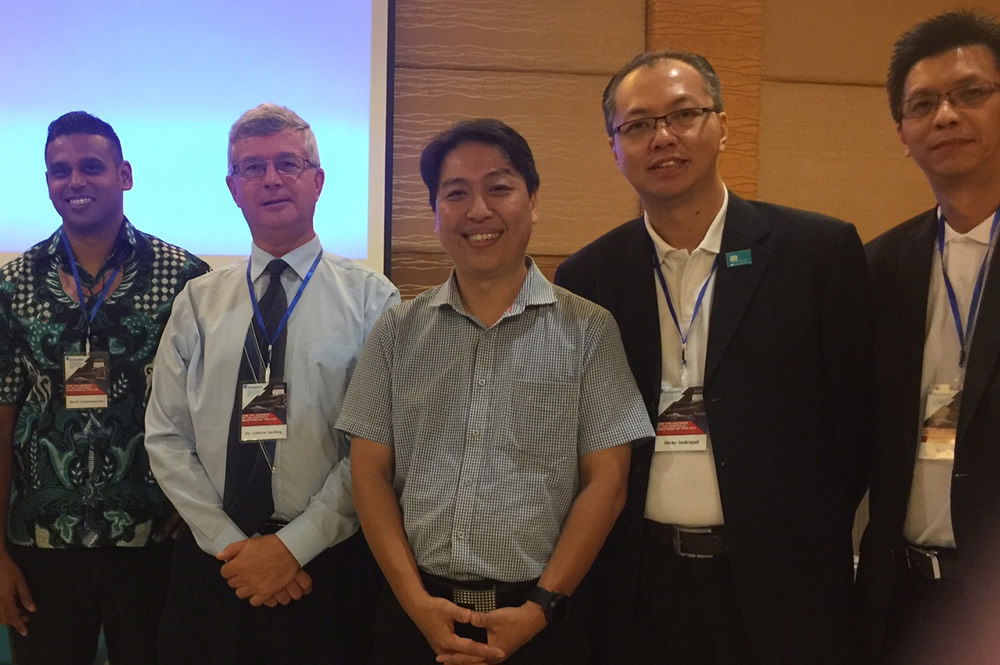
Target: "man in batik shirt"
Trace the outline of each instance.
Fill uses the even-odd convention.
[[[50,198],[63,223],[55,233],[0,269],[0,525],[6,529],[6,542],[0,541],[0,622],[11,625],[11,645],[17,663],[93,664],[100,629],[104,630],[113,663],[154,663],[155,639],[169,572],[171,549],[169,530],[174,511],[154,481],[143,444],[143,422],[155,352],[174,297],[188,280],[208,271],[208,265],[187,252],[135,229],[123,214],[123,192],[132,188],[132,166],[124,160],[119,139],[109,124],[84,112],[71,112],[50,124],[45,149],[46,175]]]

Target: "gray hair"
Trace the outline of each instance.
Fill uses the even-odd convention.
[[[228,144],[228,162],[232,167],[233,147],[236,141],[248,137],[271,136],[287,129],[302,131],[306,159],[314,166],[320,167],[320,160],[316,138],[309,124],[289,108],[271,103],[262,103],[256,107],[244,112],[230,128]]]

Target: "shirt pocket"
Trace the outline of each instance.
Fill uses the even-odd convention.
[[[511,413],[511,430],[515,449],[529,460],[550,467],[559,465],[577,452],[579,385],[571,382],[514,380],[512,384]]]

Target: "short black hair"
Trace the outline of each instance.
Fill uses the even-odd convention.
[[[662,60],[678,60],[691,66],[701,75],[707,91],[712,98],[714,111],[719,112],[724,111],[721,83],[718,75],[709,61],[704,56],[691,52],[676,50],[664,50],[660,51],[641,53],[628,62],[612,76],[604,90],[602,97],[602,103],[607,135],[612,136],[614,130],[613,123],[616,102],[615,97],[618,88],[625,77],[635,70],[641,67],[650,67]]]
[[[535,193],[539,189],[540,181],[531,150],[526,140],[515,130],[500,120],[488,118],[475,118],[461,121],[436,136],[426,145],[421,154],[419,166],[421,176],[428,189],[431,209],[436,211],[436,198],[439,186],[442,164],[449,153],[462,144],[472,142],[485,144],[497,148],[508,160],[525,181],[529,195]]]
[[[905,81],[913,66],[922,59],[938,55],[963,46],[984,45],[992,52],[996,66],[1000,70],[1000,23],[995,16],[968,10],[959,10],[942,13],[915,26],[905,33],[895,42],[889,66],[886,84],[891,114],[897,125],[902,121],[902,106]]]
[[[119,138],[111,125],[95,116],[83,111],[73,111],[62,115],[49,124],[45,146],[46,151],[49,144],[58,137],[71,134],[87,134],[103,136],[111,143],[114,155],[120,164],[123,160],[123,153]]]

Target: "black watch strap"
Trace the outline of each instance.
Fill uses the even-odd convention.
[[[557,622],[565,615],[569,597],[563,594],[545,589],[539,586],[534,586],[529,591],[527,595],[528,600],[540,605],[545,615],[547,624],[551,625]]]

